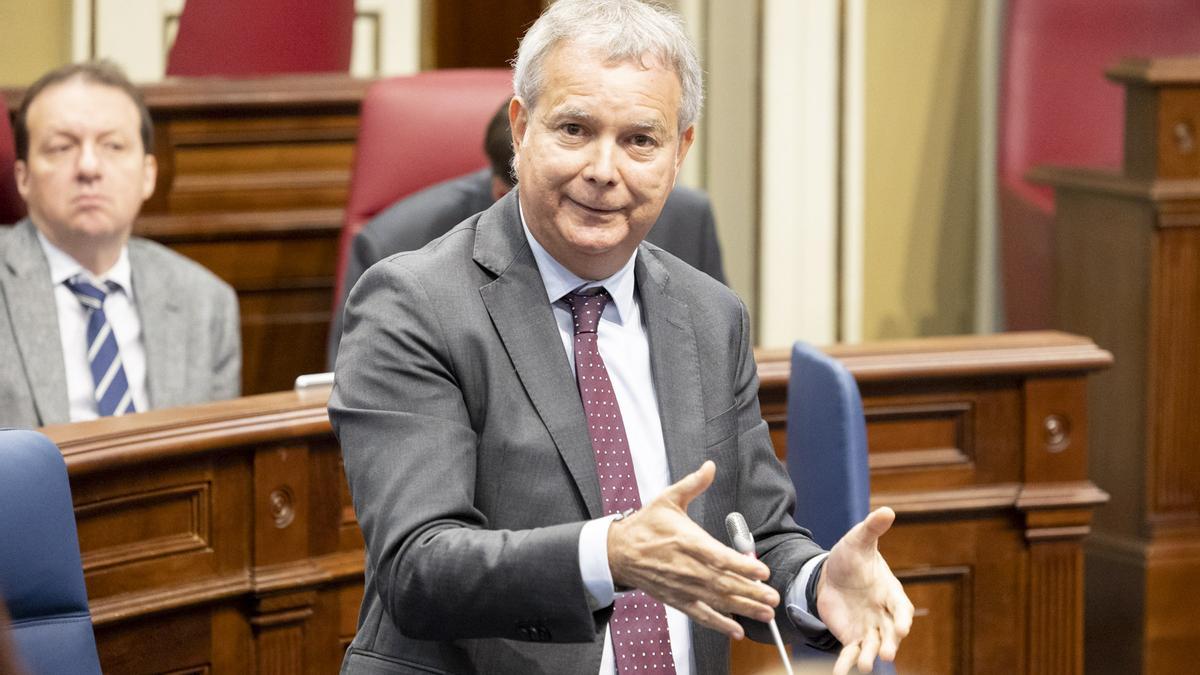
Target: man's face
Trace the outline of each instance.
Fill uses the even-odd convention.
[[[75,78],[45,88],[28,108],[26,121],[29,141],[27,160],[16,162],[16,176],[19,191],[27,204],[31,220],[53,243],[68,250],[89,243],[124,242],[143,201],[153,192],[156,175],[155,158],[144,151],[140,133],[140,119],[137,105],[120,89]]]
[[[606,63],[595,51],[567,43],[555,47],[545,62],[545,86],[534,110],[518,97],[510,105],[519,192],[528,228],[553,257],[578,276],[595,280],[612,275],[626,262],[657,220],[695,133],[690,126],[681,138],[677,130],[681,88],[676,72],[652,58],[644,59],[645,65],[634,62]]]

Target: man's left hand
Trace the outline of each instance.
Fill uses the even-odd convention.
[[[834,674],[845,675],[856,664],[859,671],[870,672],[877,656],[886,661],[894,660],[900,642],[910,631],[914,607],[886,562],[878,552],[877,541],[891,527],[896,513],[885,507],[874,511],[842,537],[832,549],[823,566],[817,589],[817,608],[821,619],[844,646],[834,667]]]

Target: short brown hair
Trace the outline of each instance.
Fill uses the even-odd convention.
[[[27,160],[30,141],[27,124],[27,115],[32,102],[48,87],[79,77],[86,82],[112,87],[120,90],[130,97],[137,108],[140,116],[140,134],[145,153],[149,154],[153,152],[153,128],[151,118],[140,90],[132,84],[119,66],[109,60],[97,60],[66,65],[46,73],[26,89],[13,124],[16,149],[16,158],[23,161]]]

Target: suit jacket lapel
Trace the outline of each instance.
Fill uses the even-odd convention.
[[[705,421],[698,349],[688,305],[670,294],[670,279],[666,269],[643,248],[639,253],[635,266],[637,286],[649,343],[651,367],[657,398],[672,482],[676,482],[699,467],[706,458],[704,451],[704,425]],[[692,503],[689,513],[696,522],[703,524],[704,496]]]
[[[69,421],[69,405],[64,364],[53,288],[50,282],[49,266],[37,238],[33,224],[27,219],[14,226],[6,256],[3,282],[5,298],[13,331],[28,380],[32,389],[38,416],[42,425]]]
[[[130,240],[129,251],[134,297],[142,327],[143,341],[146,357],[146,386],[151,408],[170,406],[180,398],[182,388],[187,385],[185,379],[187,359],[186,346],[189,327],[183,307],[187,290],[180,286],[169,268],[156,267],[149,261],[141,241]]]
[[[652,370],[672,482],[676,482],[697,469],[708,457],[705,451],[705,416],[698,344],[688,305],[671,294],[671,279],[665,268],[642,247],[635,266],[638,290],[648,337]],[[697,672],[703,674],[726,672],[729,656],[728,639],[692,623],[693,648]],[[690,504],[688,512],[691,519],[710,532],[719,532],[725,513],[710,513],[707,496],[703,494]],[[718,472],[731,467],[718,466]]]
[[[516,372],[536,411],[549,432],[577,486],[591,518],[603,516],[603,510],[593,452],[582,405],[540,274],[520,223],[515,190],[479,217],[474,254],[475,261],[498,276],[480,289],[482,300],[513,364]]]

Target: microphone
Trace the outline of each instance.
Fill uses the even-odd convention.
[[[744,555],[757,559],[753,536],[742,514],[736,511],[728,514],[725,520],[726,530],[734,549]],[[768,624],[775,644],[788,675],[794,675],[789,656],[780,634],[776,621],[773,617]]]

